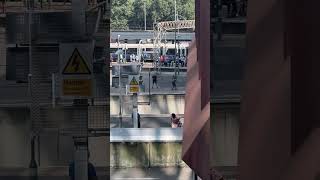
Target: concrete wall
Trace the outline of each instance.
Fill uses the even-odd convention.
[[[111,143],[110,154],[110,166],[114,168],[133,167],[158,167],[179,166],[185,166],[185,163],[181,159],[182,148],[181,143]]]
[[[109,159],[112,167],[123,167],[173,166],[179,165],[183,166],[184,164],[181,160],[181,143],[137,143],[133,144],[127,143],[112,143],[109,148],[107,143],[108,137],[91,137],[89,141],[91,156],[91,161],[97,166],[106,166]],[[29,113],[26,108],[0,108],[0,165],[7,167],[28,167],[30,158],[30,133]],[[212,120],[212,136],[214,156],[214,166],[236,166],[237,162],[239,127],[239,108],[220,108],[215,111]],[[67,165],[73,158],[73,142],[71,136],[58,136],[58,133],[52,132],[53,133],[42,134],[40,138],[40,167]],[[59,119],[59,113],[55,113],[55,117]]]
[[[30,160],[30,125],[29,110],[26,108],[0,108],[0,167],[28,167]],[[40,167],[59,166],[63,166],[68,165],[73,158],[73,153],[74,149],[73,144],[73,140],[71,136],[62,136],[56,131],[52,131],[45,133],[41,133],[40,138]],[[109,137],[104,136],[100,137],[89,137],[90,160],[95,166],[106,167],[109,163],[109,147],[108,145]],[[47,123],[53,120],[58,120],[58,122],[66,122],[60,124],[67,124],[67,121],[71,121],[70,116],[71,110],[64,113],[59,109],[50,112],[52,118],[48,119]],[[38,154],[38,144],[36,140],[36,159],[39,163]],[[94,121],[98,123],[100,122]]]
[[[213,162],[212,162],[214,166],[237,166],[238,155],[239,129],[239,107],[226,107],[221,109],[221,108],[211,111],[211,128],[212,132],[213,154]]]
[[[41,140],[40,144],[41,148],[41,160],[40,167],[61,166],[65,166],[69,164],[73,160],[74,156],[74,151],[73,140],[71,136],[62,136],[58,137],[57,133],[44,135],[40,136]],[[105,137],[101,136],[102,137],[90,137],[89,140],[90,162],[92,162],[95,166],[100,167],[107,167],[109,164],[109,152],[108,141],[109,137]]]
[[[24,167],[28,166],[30,157],[30,141],[29,130],[30,126],[29,121],[29,113],[26,109],[22,108],[17,109],[7,108],[0,108],[0,166],[5,167]]]
[[[185,103],[184,96],[185,95],[152,95],[150,103],[152,104],[148,105],[140,105],[138,106],[138,110],[140,114],[169,114],[173,113],[180,114],[184,114]],[[113,115],[118,115],[119,113],[119,96],[111,96],[110,99],[110,114]],[[124,104],[123,109],[123,115],[131,115],[132,111],[132,97],[130,96],[123,96],[123,100]],[[138,101],[141,102],[149,102],[149,97],[147,96],[139,96]]]

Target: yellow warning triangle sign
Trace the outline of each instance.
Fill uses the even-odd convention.
[[[72,75],[81,74],[91,74],[91,72],[85,61],[81,55],[80,54],[77,48],[76,47],[63,70],[62,74],[68,74]]]
[[[132,80],[130,81],[130,85],[139,85],[135,77],[133,76]]]

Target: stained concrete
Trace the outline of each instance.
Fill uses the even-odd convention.
[[[181,159],[182,148],[181,143],[161,143],[156,142],[152,143],[111,143],[110,156],[111,157],[110,166],[114,168],[120,168],[141,167],[184,167],[185,165]]]

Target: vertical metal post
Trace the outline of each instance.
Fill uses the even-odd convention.
[[[193,171],[192,170],[193,174],[193,180],[198,180],[198,178],[197,174]]]
[[[146,0],[144,2],[144,20],[145,30],[146,32]]]
[[[137,93],[133,93],[133,126],[134,128],[138,128],[138,104],[137,97]]]
[[[176,0],[174,1],[175,5],[175,21],[177,21],[177,13]]]
[[[55,76],[53,72],[52,75],[52,107],[55,108],[56,102],[55,103],[56,98],[55,93],[56,95],[55,88]]]
[[[38,168],[35,158],[35,140],[36,136],[33,135],[31,141],[31,158],[29,166],[30,170],[30,177],[33,179],[31,180],[36,180],[38,176],[37,168]]]
[[[151,76],[151,70],[149,67],[149,104],[151,101],[151,89],[150,91],[151,87],[151,78],[150,80]]]
[[[40,148],[40,135],[38,135],[37,141],[38,147],[37,145],[38,149],[37,151],[38,153],[38,164],[40,167],[41,158],[40,160],[41,156],[40,158],[40,151],[41,153]]]
[[[218,0],[218,14],[217,29],[217,34],[218,38],[217,36],[218,41],[221,41],[222,39],[222,28],[223,24],[222,19],[222,0]]]
[[[81,39],[86,36],[86,9],[88,5],[88,2],[85,0],[72,0],[72,28],[73,34],[76,39],[78,38]]]
[[[121,78],[121,70],[120,61],[119,63],[119,125],[121,129],[122,127],[122,93]]]
[[[124,56],[125,61],[123,62],[127,62],[126,56],[127,54],[127,43],[125,43],[125,58]]]
[[[31,4],[31,0],[27,1],[29,2],[28,5],[28,22],[29,38],[29,74],[32,74],[32,31],[31,33],[32,29],[31,24],[32,23],[32,19]]]
[[[78,121],[80,125],[77,129],[78,132],[80,132],[79,135],[73,135],[78,138],[75,141],[75,148],[76,146],[74,167],[75,177],[76,180],[88,180],[88,158],[87,160],[88,155],[87,153],[88,145],[87,141],[88,135],[88,99],[74,99],[73,104],[75,108],[75,117],[77,121]],[[72,31],[73,35],[72,39],[76,42],[80,40],[87,39],[91,39],[87,34],[87,25],[86,20],[87,22],[86,10],[88,6],[88,1],[84,0],[72,0]]]
[[[75,162],[74,166],[75,174],[75,179],[78,180],[87,180],[88,178],[88,153],[87,138],[77,138],[79,139],[74,139],[75,143]]]
[[[120,52],[119,54],[120,46],[120,35],[118,35],[118,45],[117,43],[118,47],[118,58],[117,62],[120,63]]]
[[[29,76],[28,74],[29,80],[29,88],[31,97],[33,96],[32,91],[32,51],[32,26],[31,28],[32,20],[32,7],[31,0],[28,1],[28,21],[29,39]],[[31,138],[31,157],[29,166],[31,179],[36,180],[38,176],[38,172],[37,168],[38,168],[35,158],[35,140],[36,136],[33,134]],[[34,121],[34,119],[31,119],[31,121]],[[29,110],[31,110],[32,108]],[[31,116],[32,118],[32,115]]]
[[[175,53],[174,64],[174,68],[175,76],[177,76],[177,65],[176,67],[177,61],[177,57],[176,59],[177,55],[177,51],[176,42],[177,26],[177,22],[175,20],[175,38],[174,42],[175,46]]]
[[[75,174],[75,179],[78,180],[87,180],[88,178],[88,135],[87,137],[88,129],[88,99],[74,99],[73,104],[75,108],[76,106],[75,112],[76,110],[75,118],[80,118],[75,120],[80,121],[85,120],[83,119],[79,117],[79,113],[82,114],[81,117],[84,116],[86,121],[86,123],[82,122],[80,127],[78,127],[80,134],[74,138],[75,152],[74,170]]]

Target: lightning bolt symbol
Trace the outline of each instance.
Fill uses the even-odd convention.
[[[79,56],[77,55],[75,55],[74,60],[73,59],[72,65],[74,68],[75,72],[77,72],[79,70],[80,62],[77,57]]]

